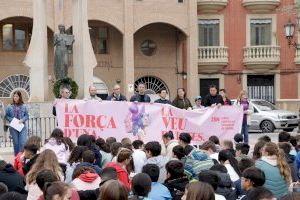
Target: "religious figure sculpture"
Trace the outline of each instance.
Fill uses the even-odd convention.
[[[67,77],[68,73],[69,57],[69,52],[71,51],[73,43],[74,43],[74,36],[69,34],[66,34],[64,25],[58,25],[59,33],[54,35],[55,57],[54,55],[54,72],[56,80],[58,80]]]

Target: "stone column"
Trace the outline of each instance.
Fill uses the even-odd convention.
[[[55,32],[59,32],[58,27],[58,25],[62,24],[67,25],[64,22],[64,0],[55,0],[54,2],[53,0],[54,12],[54,26],[53,26],[55,30]]]
[[[32,0],[33,8],[33,26],[31,42],[27,51],[27,54],[23,62],[24,65],[30,68],[29,72],[30,82],[30,97],[29,102],[44,102],[48,97],[48,56],[47,21],[47,14],[46,16],[47,10],[47,1],[41,0]]]
[[[197,0],[191,0],[189,1],[188,2],[189,8],[188,12],[189,18],[188,17],[189,23],[189,34],[187,38],[187,94],[189,98],[190,98],[194,97],[199,94],[200,90],[199,90],[198,69],[198,58],[197,54],[198,42],[198,31],[197,10]]]
[[[124,1],[124,24],[123,45],[123,80],[124,94],[128,99],[132,94],[133,96],[134,86],[134,34],[133,13],[133,1],[131,0],[128,0]]]
[[[73,61],[74,75],[74,79],[79,86],[79,90],[78,97],[79,98],[87,97],[89,94],[88,87],[93,84],[93,68],[97,66],[97,61],[93,50],[90,38],[88,23],[87,8],[87,0],[73,0],[73,33],[75,40],[73,47]]]

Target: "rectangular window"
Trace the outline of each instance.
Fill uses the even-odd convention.
[[[3,49],[6,50],[12,50],[14,46],[13,41],[13,25],[11,24],[6,24],[2,26],[2,33]]]
[[[102,54],[107,54],[108,52],[108,48],[107,44],[108,40],[108,28],[106,27],[99,27],[99,53]]]
[[[26,33],[26,27],[19,25],[15,25],[14,29],[15,33],[15,49],[18,50],[25,50],[26,45],[25,41]]]
[[[271,45],[271,41],[272,35],[271,36],[272,20],[270,19],[253,19],[250,21],[251,29],[251,46],[270,45]]]
[[[2,35],[0,35],[0,36],[2,40],[2,46],[1,46],[3,50],[20,51],[25,51],[28,47],[30,42],[32,26],[30,24],[24,23],[11,23],[7,24],[0,24],[0,26],[2,30]]]
[[[220,21],[217,19],[200,19],[198,25],[199,23],[199,46],[220,46],[220,29]]]
[[[93,48],[95,53],[98,54],[108,54],[108,28],[106,27],[92,26],[94,27],[90,27],[89,32],[90,30],[90,36]]]

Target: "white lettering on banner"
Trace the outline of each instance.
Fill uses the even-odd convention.
[[[240,132],[242,124],[243,110],[237,106],[223,106],[219,108],[208,108],[201,110],[191,111],[181,110],[170,105],[158,104],[152,104],[125,102],[119,102],[105,101],[101,102],[93,100],[88,101],[78,100],[59,101],[59,99],[56,105],[58,125],[64,132],[65,136],[71,138],[74,142],[81,134],[88,134],[104,138],[111,137],[115,137],[119,140],[125,137],[147,141],[160,140],[162,135],[168,131],[172,131],[177,139],[180,133],[187,132],[191,134],[193,143],[198,144],[208,139],[211,135],[215,135],[221,139],[232,139],[235,134]]]

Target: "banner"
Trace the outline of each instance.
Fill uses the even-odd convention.
[[[187,132],[191,134],[193,144],[198,144],[207,140],[210,136],[214,135],[222,139],[232,139],[235,134],[240,132],[242,124],[243,112],[242,107],[232,106],[225,106],[188,111],[179,109],[169,105],[157,104],[105,101],[100,102],[96,100],[91,100],[87,101],[81,100],[58,100],[56,106],[57,117],[58,123],[58,127],[64,130],[65,137],[69,137],[75,142],[79,136],[83,134],[88,134],[103,138],[114,137],[119,141],[123,138],[127,137],[133,140],[140,139],[146,142],[155,140],[160,141],[163,134],[169,131],[173,132],[175,137],[178,138],[180,133]]]

